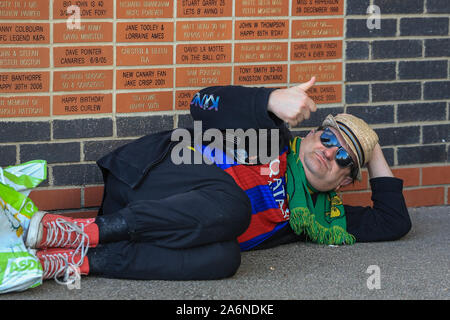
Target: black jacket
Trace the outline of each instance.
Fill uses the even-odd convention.
[[[203,131],[213,127],[222,130],[240,128],[244,130],[251,128],[258,129],[280,129],[280,150],[287,145],[291,135],[284,122],[267,110],[267,106],[269,95],[276,88],[255,88],[236,86],[227,86],[223,87],[211,87],[201,90],[193,99],[191,105],[191,114],[194,120],[201,120]],[[384,241],[397,239],[405,235],[411,228],[411,223],[402,192],[402,180],[395,178],[383,177],[370,180],[372,191],[373,207],[363,207],[345,206],[348,232],[356,237],[356,241]],[[162,132],[145,136],[129,144],[123,146],[97,161],[106,182],[108,174],[112,174],[132,188],[136,187],[148,174],[152,167],[156,165],[168,155],[171,149],[177,142],[171,141],[172,130]],[[288,225],[276,234],[261,244],[256,248],[264,248],[303,239],[303,237],[295,235]]]

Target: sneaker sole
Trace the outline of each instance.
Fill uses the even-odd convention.
[[[40,211],[39,211],[33,215],[31,220],[29,226],[25,243],[26,246],[30,248],[36,248],[39,238],[42,237],[42,231],[40,227],[40,224],[44,215],[48,213]]]

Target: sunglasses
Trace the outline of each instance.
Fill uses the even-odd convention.
[[[336,153],[335,158],[336,162],[341,168],[345,168],[351,166],[351,176],[354,177],[356,176],[355,168],[353,159],[347,151],[343,148],[335,134],[331,130],[330,128],[327,127],[323,128],[319,128],[319,130],[324,130],[320,137],[321,142],[326,148],[338,147],[338,151]]]

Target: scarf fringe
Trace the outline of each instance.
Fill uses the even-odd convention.
[[[320,244],[334,245],[349,244],[354,244],[356,240],[355,237],[347,232],[342,228],[338,226],[334,226],[331,228],[326,228],[315,221],[315,217],[308,208],[298,207],[291,210],[289,223],[294,232],[299,235],[302,233],[306,233],[311,239],[313,241]]]

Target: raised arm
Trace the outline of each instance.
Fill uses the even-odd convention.
[[[411,230],[411,222],[402,191],[403,187],[403,180],[395,178],[385,159],[379,144],[376,144],[372,154],[372,158],[367,164],[372,192],[373,207],[361,207],[345,206],[348,231],[356,237],[357,241],[363,242],[380,241],[389,241],[399,239]]]
[[[235,86],[210,87],[203,89],[195,94],[191,102],[190,111],[194,120],[201,120],[204,129],[212,128],[225,129],[241,128],[246,129],[250,128],[259,129],[265,128],[268,129],[276,128],[286,122],[292,125],[296,125],[303,120],[309,118],[311,112],[317,111],[316,105],[308,96],[306,91],[316,83],[314,77],[309,81],[297,86],[285,89]]]
[[[379,144],[376,144],[373,150],[371,159],[368,163],[367,166],[370,178],[385,177],[392,177],[394,176],[389,166],[386,161],[380,146]]]
[[[211,87],[205,88],[195,94],[190,106],[190,111],[192,116],[195,121],[202,121],[202,126],[204,129],[215,128],[222,130],[239,128],[244,129],[254,128],[255,129],[265,128],[269,129],[278,127],[283,122],[268,111],[267,107],[270,94],[277,88],[260,88],[237,86],[223,86],[221,87]]]

